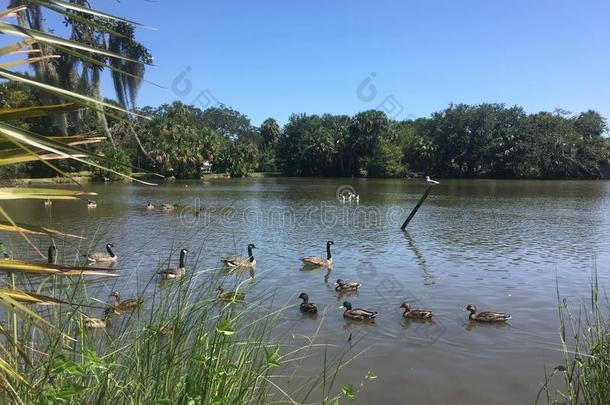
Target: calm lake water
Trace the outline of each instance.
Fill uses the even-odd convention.
[[[158,187],[114,184],[85,186],[87,190],[99,192],[97,209],[88,210],[83,202],[56,202],[48,209],[40,202],[9,202],[5,206],[18,222],[48,225],[87,237],[80,250],[102,250],[105,243],[112,242],[119,257],[120,280],[115,284],[128,296],[144,287],[161,263],[173,252],[172,262],[182,246],[198,253],[197,269],[217,268],[222,255],[244,254],[247,243],[256,243],[257,289],[275,288],[278,306],[299,302],[295,299],[303,290],[321,308],[317,318],[303,317],[295,306],[284,313],[281,327],[297,335],[318,335],[318,342],[345,347],[351,332],[354,345],[352,356],[366,349],[343,370],[338,383],[359,383],[369,370],[379,377],[366,383],[357,403],[407,403],[500,404],[533,403],[547,369],[560,363],[556,284],[572,306],[587,301],[591,274],[597,266],[601,288],[607,288],[610,280],[610,182],[595,181],[525,181],[445,180],[435,188],[405,233],[398,228],[425,189],[423,181],[271,178],[166,183]],[[375,324],[345,323],[333,285],[337,278],[362,282],[361,292],[349,298],[353,304],[381,312]],[[508,326],[472,325],[463,309],[471,302],[480,309],[510,312],[514,318]],[[334,267],[330,275],[326,270],[302,271],[299,258],[308,255],[324,256],[326,240],[334,240]],[[433,323],[405,322],[398,307],[403,300],[436,312]],[[336,199],[337,188],[351,186],[361,195],[359,203],[342,203]],[[177,203],[181,207],[174,213],[143,210],[147,201]],[[320,358],[307,360],[299,373],[305,375],[319,372]],[[20,238],[4,236],[8,249],[20,249]],[[203,217],[192,216],[192,207],[209,209]],[[73,258],[77,256],[77,244],[71,245]]]

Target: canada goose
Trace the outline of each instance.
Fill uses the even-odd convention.
[[[303,300],[303,301],[300,305],[300,311],[306,313],[316,314],[318,311],[317,307],[314,303],[310,303],[308,302],[309,298],[307,294],[305,293],[301,293],[298,298]]]
[[[470,304],[466,307],[465,311],[470,312],[469,317],[470,320],[481,322],[505,322],[513,318],[509,315],[504,313],[498,312],[481,312],[477,313],[476,305]]]
[[[87,208],[96,208],[97,206],[97,202],[93,200],[87,200]]]
[[[101,262],[117,262],[117,257],[114,253],[112,249],[115,246],[112,244],[106,244],[106,248],[107,252],[93,252],[87,255],[87,260],[92,263]]]
[[[345,310],[343,314],[345,318],[356,320],[371,320],[375,318],[378,314],[378,312],[359,308],[352,309],[351,302],[345,301],[342,306]]]
[[[256,267],[256,261],[253,255],[253,249],[257,247],[251,243],[247,245],[248,254],[248,258],[240,257],[230,257],[222,258],[221,261],[228,266],[234,268],[241,268]]]
[[[136,309],[136,308],[141,306],[143,302],[141,299],[135,298],[131,298],[121,301],[120,296],[120,291],[114,291],[108,296],[116,298],[114,304],[113,302],[113,307],[115,311],[124,311]]]
[[[359,283],[354,282],[344,281],[341,279],[337,279],[336,284],[335,291],[340,292],[344,292],[357,291],[361,284]]]
[[[425,310],[411,309],[411,305],[406,302],[403,302],[400,307],[400,308],[404,308],[404,310],[403,317],[413,319],[428,319],[432,318],[433,314],[431,311]]]
[[[48,247],[48,264],[57,264],[56,246],[52,245]]]
[[[187,249],[181,249],[180,255],[179,266],[162,270],[160,273],[163,279],[176,279],[180,278],[184,276],[186,272],[185,263],[186,265],[186,258],[188,251]]]
[[[44,205],[47,206],[51,206],[52,204],[52,200],[48,199],[44,201]]]
[[[327,251],[327,258],[325,259],[318,257],[305,257],[301,259],[304,264],[304,266],[309,267],[328,267],[332,266],[333,262],[330,246],[335,244],[333,241],[327,241],[326,249]]]
[[[85,318],[84,323],[85,327],[91,329],[99,329],[109,327],[111,323],[111,316],[114,312],[113,308],[106,308],[106,309],[102,318],[92,318],[87,316],[83,314],[84,318]]]
[[[224,288],[220,285],[217,289],[218,293],[218,297],[220,300],[227,301],[243,301],[245,298],[245,294],[241,292],[231,291],[225,292]]]
[[[426,176],[426,180],[427,184],[432,185],[436,185],[441,184],[437,181],[433,180],[428,176]]]
[[[165,211],[170,211],[174,210],[179,206],[176,204],[167,204],[165,203],[161,205],[161,208]]]
[[[151,210],[153,210],[155,208],[154,204],[152,204],[149,200],[146,205],[146,209]]]

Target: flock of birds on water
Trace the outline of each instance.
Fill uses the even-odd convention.
[[[110,315],[139,308],[144,302],[139,298],[132,298],[121,300],[120,291],[114,291],[108,296],[114,298],[114,303],[105,310],[103,319],[86,317],[85,326],[92,328],[104,328],[108,326],[110,321]],[[505,322],[511,319],[511,315],[501,312],[495,312],[489,311],[477,312],[476,305],[470,304],[463,310],[469,312],[469,319],[476,322],[493,323]],[[224,265],[230,268],[242,270],[256,268],[256,262],[253,252],[256,246],[250,242],[247,247],[248,257],[231,256],[220,259]],[[330,240],[326,242],[326,258],[313,256],[300,258],[305,269],[333,269],[333,260],[331,249],[335,242]],[[342,306],[344,318],[359,321],[374,321],[378,314],[378,311],[362,308],[354,308],[349,301],[345,301]],[[159,271],[161,278],[167,280],[177,280],[182,278],[187,274],[186,263],[188,249],[180,250],[179,265]],[[106,247],[106,252],[92,252],[85,256],[89,264],[102,263],[116,263],[118,258],[113,250],[114,246],[109,243]],[[398,307],[404,310],[403,318],[426,321],[431,320],[434,314],[431,310],[413,308],[408,302],[404,302]],[[356,282],[337,279],[335,289],[336,293],[349,295],[357,292],[362,284]],[[220,285],[217,289],[219,300],[236,302],[245,300],[245,293],[234,291],[227,291]],[[319,311],[317,305],[309,301],[309,295],[303,292],[297,298],[303,300],[299,306],[300,311],[307,314],[315,314]],[[55,246],[50,246],[48,254],[48,262],[55,264],[56,258]],[[345,202],[346,198],[350,201],[359,201],[359,194],[349,193],[348,197],[344,194],[341,199]],[[175,210],[178,206],[174,204],[162,204],[161,209],[165,211]],[[97,208],[97,203],[92,200],[87,200],[87,208]],[[433,180],[426,176],[427,185],[439,185],[438,181]],[[150,210],[155,209],[154,203],[148,202],[144,208]],[[46,200],[45,205],[51,205],[51,200]],[[201,211],[196,211],[194,215],[199,215]]]

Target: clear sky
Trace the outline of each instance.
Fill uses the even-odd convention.
[[[284,123],[292,113],[321,113],[350,114],[380,106],[398,119],[414,116],[426,116],[452,103],[498,102],[521,105],[529,112],[562,108],[572,112],[594,109],[610,118],[610,3],[606,1],[493,0],[401,1],[328,0],[290,1],[226,1],[129,0],[120,2],[92,1],[93,6],[157,27],[158,31],[139,29],[138,36],[154,55],[156,66],[148,68],[146,78],[166,88],[144,84],[139,97],[140,105],[156,105],[177,99],[202,106],[219,101],[248,115],[256,125],[270,116]],[[175,79],[188,70],[189,89],[185,82]],[[108,80],[106,90],[112,88]]]

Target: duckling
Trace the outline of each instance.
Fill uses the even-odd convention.
[[[218,297],[220,300],[227,301],[244,301],[245,297],[245,294],[241,292],[231,291],[225,292],[224,288],[220,285],[217,289],[218,293]]]
[[[257,247],[251,243],[247,245],[248,254],[248,258],[238,257],[230,257],[222,258],[221,261],[226,265],[233,268],[248,268],[248,267],[252,268],[256,266],[256,261],[253,255],[253,249]]]
[[[345,310],[343,314],[344,318],[356,320],[373,320],[378,314],[378,312],[359,308],[352,309],[351,302],[345,301],[342,306]]]
[[[175,210],[178,206],[177,204],[167,204],[165,203],[161,205],[161,208],[165,211],[171,211]]]
[[[179,266],[171,268],[165,269],[158,273],[165,279],[178,279],[184,276],[186,272],[185,266],[186,262],[186,258],[188,251],[187,249],[182,249],[180,253],[180,257]]]
[[[151,210],[153,210],[155,207],[153,203],[149,201],[148,201],[146,205],[146,209]]]
[[[411,309],[411,305],[406,302],[403,302],[400,307],[400,308],[404,308],[404,310],[403,317],[413,319],[428,319],[432,318],[433,314],[431,311],[425,310]]]
[[[114,253],[112,249],[115,246],[112,244],[106,244],[106,248],[107,252],[93,252],[87,255],[87,259],[90,263],[103,262],[117,262],[117,257]]]
[[[143,302],[141,299],[136,298],[132,298],[121,301],[120,296],[120,291],[114,291],[108,296],[116,298],[114,304],[113,302],[113,307],[115,311],[126,311],[135,309],[141,306]]]
[[[335,244],[334,242],[329,240],[326,246],[327,254],[327,258],[325,259],[318,257],[305,257],[301,259],[305,267],[329,267],[333,265],[333,261],[330,246]]]
[[[469,317],[470,320],[481,322],[505,322],[513,318],[509,315],[504,313],[498,312],[481,312],[477,313],[476,305],[470,304],[466,307],[465,311],[470,312]]]
[[[340,292],[352,292],[357,291],[361,284],[359,283],[354,282],[344,281],[341,279],[337,279],[336,284],[335,291]]]
[[[306,313],[316,314],[318,311],[317,307],[314,303],[310,303],[308,302],[309,298],[307,294],[305,293],[301,293],[298,298],[303,300],[303,301],[300,305],[300,311]]]
[[[47,207],[52,205],[52,200],[48,199],[44,201],[44,205],[47,206]]]
[[[87,208],[96,208],[97,206],[97,202],[93,200],[87,200]]]

